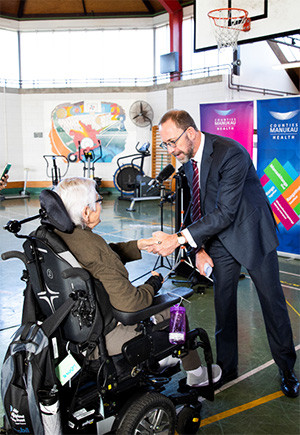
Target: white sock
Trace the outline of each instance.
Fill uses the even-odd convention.
[[[200,366],[196,369],[188,371],[190,373],[196,376],[201,376],[201,375],[203,371],[203,370],[202,366]]]

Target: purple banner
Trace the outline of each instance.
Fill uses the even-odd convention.
[[[253,101],[248,101],[244,102],[213,103],[205,104],[200,104],[200,117],[201,131],[231,138],[243,145],[247,149],[252,159],[253,153]]]

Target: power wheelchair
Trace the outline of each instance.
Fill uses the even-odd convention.
[[[23,261],[25,268],[21,279],[26,282],[24,298],[22,323],[35,316],[36,320],[43,320],[56,310],[70,297],[76,300],[76,304],[52,338],[53,356],[56,366],[70,352],[82,369],[65,385],[58,384],[63,433],[91,433],[124,435],[139,434],[175,434],[192,434],[197,432],[201,423],[199,395],[211,401],[214,397],[211,366],[213,361],[209,339],[205,330],[198,328],[189,331],[184,344],[171,344],[168,339],[168,328],[153,324],[151,317],[169,307],[192,295],[193,290],[184,288],[174,288],[171,293],[159,294],[154,297],[152,305],[145,309],[132,313],[121,312],[110,306],[108,295],[100,281],[95,280],[77,261],[54,230],[72,233],[73,225],[59,196],[51,190],[43,190],[40,196],[41,207],[38,214],[20,221],[9,221],[4,228],[23,240],[23,252],[15,251],[4,252],[1,256],[3,260],[17,258]],[[188,349],[202,348],[208,370],[209,382],[208,386],[197,388],[187,387],[185,378],[179,379],[180,365],[168,368],[161,373],[158,362],[168,356],[182,357]],[[105,344],[105,334],[120,321],[125,325],[139,325],[140,335],[125,343],[119,355],[109,356]],[[30,235],[20,234],[22,224],[35,219],[40,219],[41,225]],[[99,355],[98,359],[92,359],[91,355],[97,346]]]

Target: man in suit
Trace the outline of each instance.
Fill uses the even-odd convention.
[[[163,256],[169,255],[182,244],[188,244],[196,251],[196,266],[203,276],[205,262],[213,267],[214,292],[215,298],[217,362],[223,370],[222,383],[228,382],[238,376],[237,315],[237,290],[241,267],[246,267],[255,285],[260,301],[271,351],[280,373],[282,390],[288,397],[297,397],[299,393],[299,382],[293,370],[296,358],[290,322],[280,281],[276,248],[278,244],[276,225],[271,208],[249,155],[245,148],[235,141],[228,138],[200,132],[191,116],[183,110],[172,110],[164,114],[159,123],[160,134],[163,141],[161,145],[180,162],[187,178],[192,197],[191,210],[192,223],[180,233],[172,235],[159,231],[152,234],[158,241],[151,251]],[[197,199],[197,186],[201,197]],[[199,175],[198,182],[195,177]]]

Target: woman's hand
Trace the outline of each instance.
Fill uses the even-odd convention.
[[[155,271],[151,271],[152,276],[161,276],[161,274]],[[162,282],[163,284],[164,280],[163,278]]]

